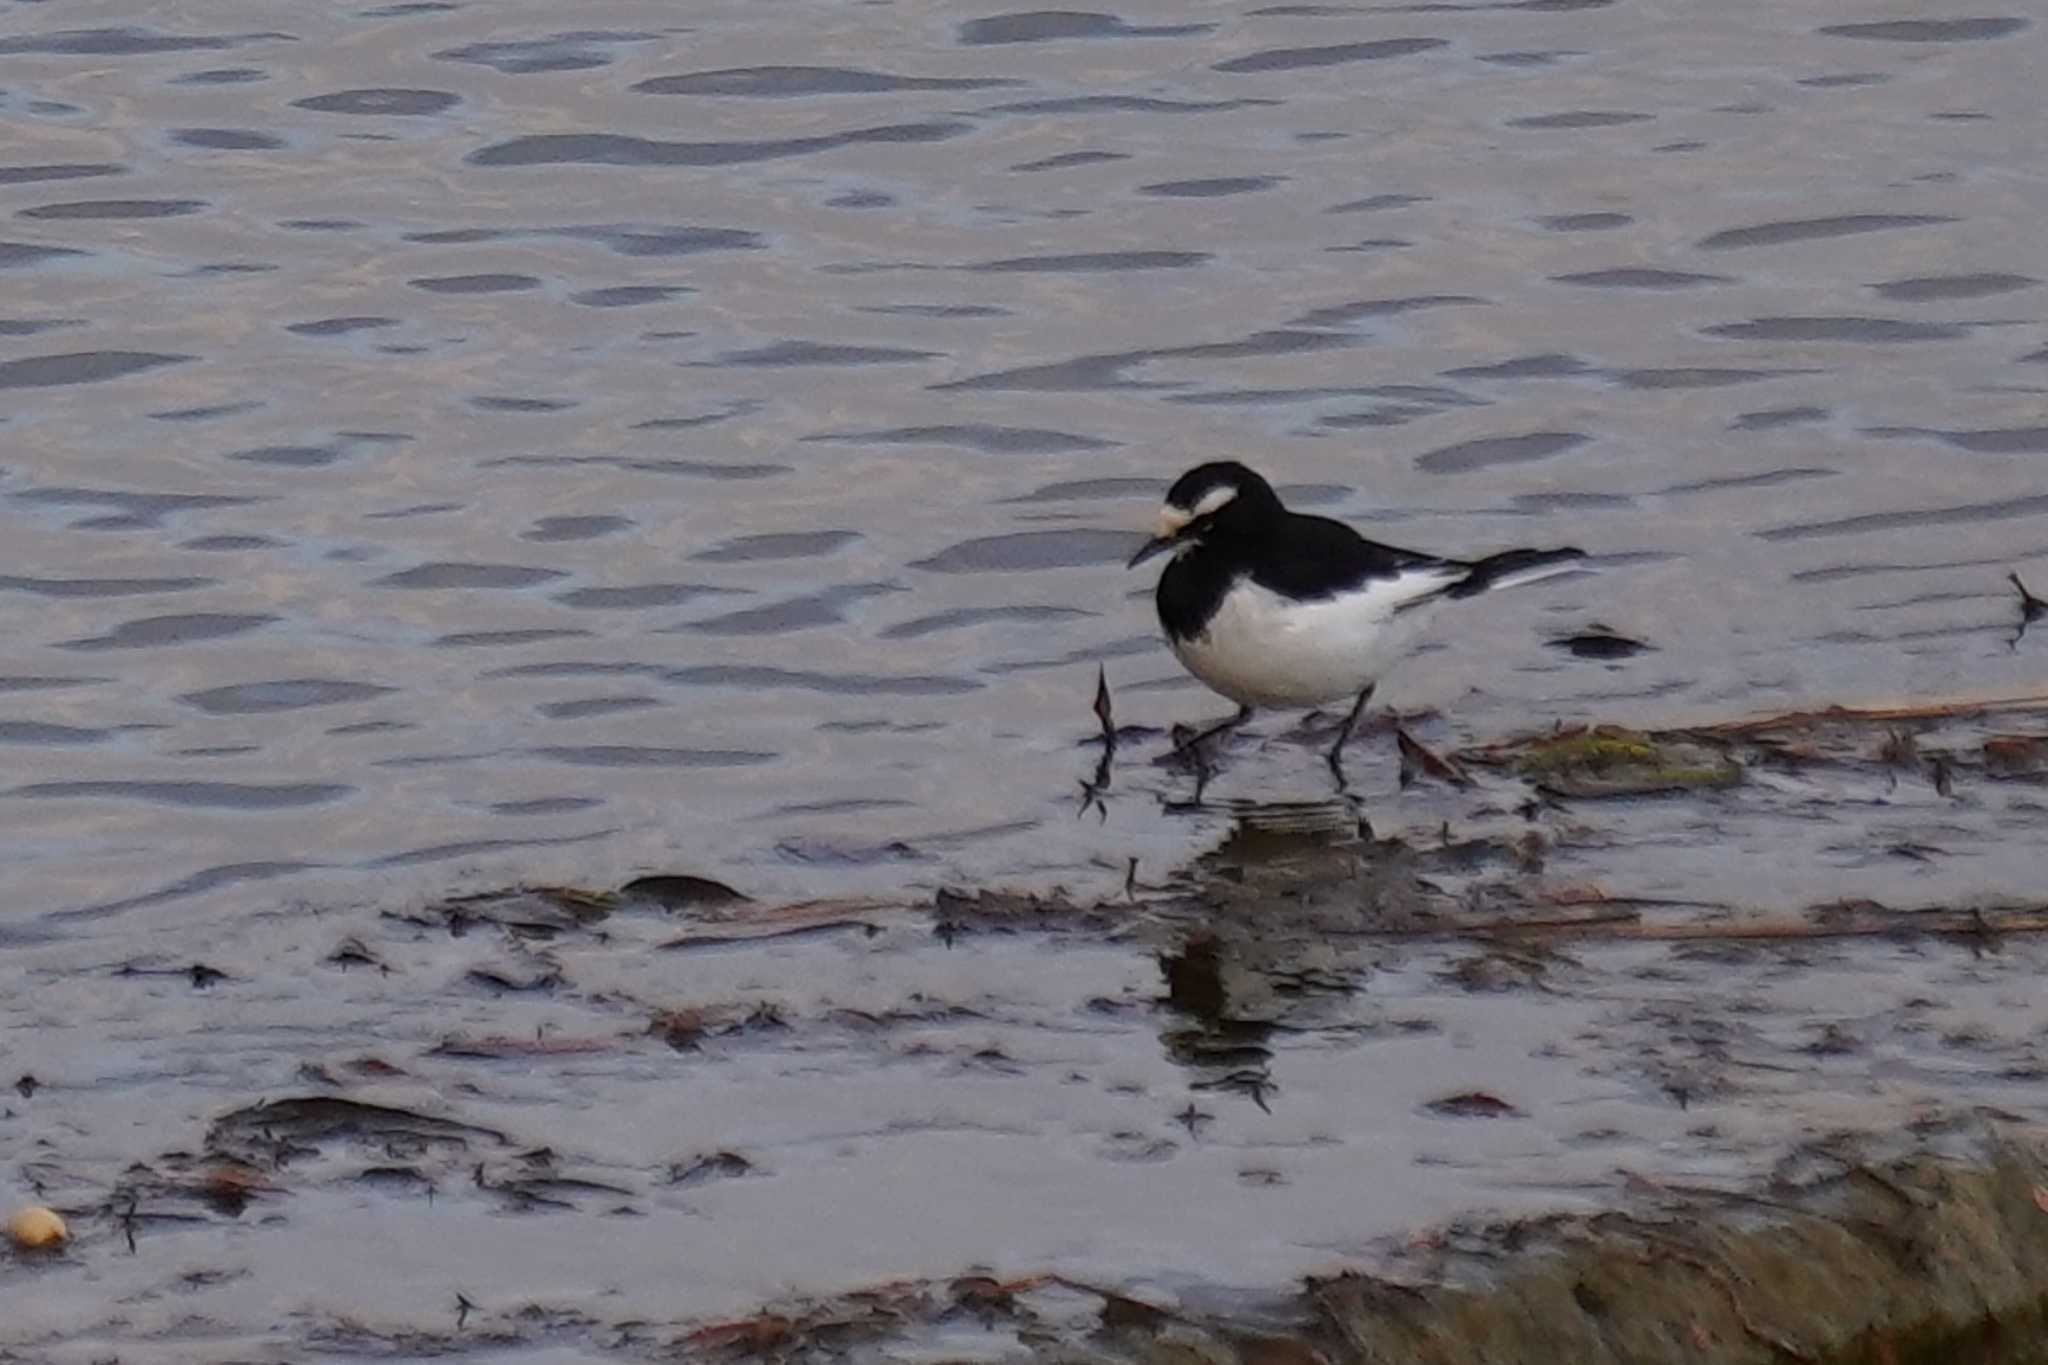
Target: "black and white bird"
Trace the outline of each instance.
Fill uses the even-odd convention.
[[[1155,590],[1158,615],[1174,654],[1197,680],[1240,706],[1237,714],[1189,740],[1183,751],[1247,722],[1258,707],[1314,707],[1348,699],[1353,703],[1325,760],[1343,786],[1342,751],[1384,672],[1417,643],[1423,627],[1442,603],[1569,571],[1585,552],[1576,548],[1510,550],[1467,562],[1367,541],[1342,522],[1287,510],[1265,478],[1238,462],[1211,462],[1189,470],[1169,488],[1155,534],[1128,562],[1132,568],[1159,554],[1173,555]]]

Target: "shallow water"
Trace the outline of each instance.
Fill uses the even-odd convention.
[[[1309,506],[1396,542],[1456,553],[1575,542],[1598,570],[1476,604],[1381,690],[1440,748],[1578,719],[1670,724],[1835,700],[2040,691],[2048,673],[2004,575],[2048,582],[2043,221],[2039,23],[2021,15],[1844,17],[1841,6],[1558,3],[1013,11],[955,0],[860,6],[401,4],[335,11],[234,0],[156,8],[18,5],[0,39],[0,626],[0,793],[16,1020],[40,1039],[21,1065],[108,1108],[61,1112],[81,1189],[202,1135],[229,1108],[288,1091],[326,1052],[460,1032],[468,960],[410,962],[405,1021],[367,973],[307,1014],[336,978],[313,963],[383,910],[510,881],[611,885],[650,868],[715,875],[767,900],[867,892],[914,901],[949,883],[1073,888],[1086,899],[1168,872],[1229,828],[1228,802],[1320,798],[1327,775],[1283,717],[1256,725],[1193,813],[1154,736],[1122,745],[1104,807],[1077,819],[1098,664],[1125,723],[1159,727],[1221,714],[1157,643],[1146,575],[1120,568],[1167,480],[1198,459],[1243,456]],[[1629,894],[1782,907],[1847,896],[1908,903],[2039,892],[2034,787],[1770,775],[1766,794],[1574,813],[1559,868]],[[979,960],[906,947],[877,991],[1045,992],[1044,1078],[1000,1087],[1035,1125],[1077,1100],[1052,1074],[1068,1053],[1147,1088],[1174,1074],[1153,1025],[1080,1008],[1151,990],[1147,951],[1019,943]],[[615,1224],[663,1240],[704,1209],[648,1193],[678,1146],[647,1138],[696,1101],[633,1051],[583,1077],[505,1069],[469,1119],[566,1150],[679,1220]],[[1062,1218],[1109,1196],[1157,1137],[1105,1089],[1018,1168],[1015,1241],[1063,1264],[1149,1268],[1148,1248],[1068,1238]],[[846,1084],[840,1175],[975,1175],[1020,1157],[995,1134],[946,1128],[964,1098],[912,1116],[932,1134],[872,1143],[903,1097]],[[1546,1136],[1446,1158],[1545,1157],[1531,1205],[1553,1202],[1581,1168],[1561,1106],[1635,1103],[1563,1069],[1533,1096]],[[1384,740],[1350,762],[1382,832],[1475,818],[1474,803],[1426,784],[1402,794]],[[1351,1131],[1359,1065],[1297,1042],[1289,1088],[1328,1104],[1254,1146]],[[1307,1182],[1298,1214],[1371,1229],[1444,1214],[1486,1181],[1463,1171],[1364,1211]],[[838,1057],[774,1058],[729,1082],[750,1113],[822,1106]],[[108,991],[106,969],[202,961],[256,986],[246,992]],[[828,940],[748,966],[742,997],[792,975],[861,973],[860,951]],[[578,1091],[635,1110],[636,1150],[562,1140]],[[924,1250],[858,1264],[863,1278],[943,1267],[981,1244],[935,1215]],[[1884,961],[1854,975],[1941,995],[1957,965]],[[1654,649],[1587,659],[1549,643],[1600,623]],[[1243,1227],[1226,1201],[1198,1228],[1130,1222],[1176,1248]],[[692,1302],[720,1312],[773,1290],[745,1265]],[[509,1255],[493,1204],[435,1233]],[[849,1205],[813,1247],[822,1267],[873,1224]],[[1510,1028],[1568,1032],[1596,997]],[[1241,1284],[1233,1266],[1197,1257],[1173,1274]],[[1660,1109],[1632,1141],[1684,1145]],[[1441,1036],[1388,1074],[1436,1069]],[[1192,1181],[1238,1176],[1211,1146]],[[602,954],[598,975],[661,969]]]
[[[1113,886],[1129,853],[1171,864],[1214,827],[1160,815],[1141,763],[1103,823],[1072,818],[1094,666],[1105,663],[1126,722],[1198,719],[1218,711],[1157,646],[1143,579],[1117,566],[1166,478],[1197,459],[1243,454],[1316,506],[1402,542],[1473,553],[1518,543],[1583,543],[1606,571],[1476,607],[1385,689],[1397,705],[1445,707],[1449,736],[1491,736],[1560,718],[1721,716],[1798,700],[2038,684],[2039,652],[2005,648],[2006,570],[2048,554],[2033,471],[2042,450],[2042,180],[2031,174],[2040,30],[2023,19],[1841,21],[1836,7],[1515,6],[1006,13],[955,3],[836,8],[606,4],[567,30],[546,7],[403,5],[316,14],[236,0],[151,16],[89,3],[21,12],[5,48],[3,457],[10,914],[97,911],[121,934],[160,913],[415,895],[520,876],[607,883],[636,868],[684,865],[783,896],[973,881]],[[1319,795],[1322,773],[1292,755],[1233,773],[1230,796]],[[1659,647],[1611,667],[1543,647],[1595,620]]]

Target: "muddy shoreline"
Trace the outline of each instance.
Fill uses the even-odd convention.
[[[1161,877],[1138,865],[1101,896],[946,891],[923,905],[842,899],[775,906],[688,872],[641,877],[613,891],[526,887],[392,909],[284,909],[202,953],[81,962],[61,943],[23,946],[44,1010],[96,1011],[94,1030],[23,1033],[7,1123],[24,1153],[21,1194],[59,1209],[76,1237],[58,1256],[16,1256],[0,1272],[30,1303],[0,1337],[0,1359],[400,1358],[511,1352],[567,1361],[710,1356],[1238,1361],[1919,1361],[1961,1348],[2018,1362],[2048,1287],[2048,1043],[2036,982],[2048,961],[2048,906],[2012,891],[1894,904],[1848,896],[1800,905],[1725,898],[1711,881],[1682,897],[1630,888],[1673,830],[1826,815],[1893,865],[1936,866],[2025,816],[2048,774],[2039,698],[1817,712],[1677,730],[1561,729],[1452,753],[1404,752],[1410,785],[1397,802],[1236,805],[1227,836],[1196,864]],[[1959,835],[1898,851],[1883,826],[1934,802]],[[1285,733],[1215,757],[1228,764],[1296,741]]]

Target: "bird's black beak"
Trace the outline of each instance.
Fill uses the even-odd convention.
[[[1147,560],[1173,548],[1180,538],[1178,534],[1154,536],[1143,544],[1127,562],[1127,568],[1134,568]]]

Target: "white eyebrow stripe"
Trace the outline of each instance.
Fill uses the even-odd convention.
[[[1238,495],[1238,490],[1234,485],[1224,484],[1213,488],[1202,496],[1188,515],[1189,520],[1213,513],[1224,506]]]

